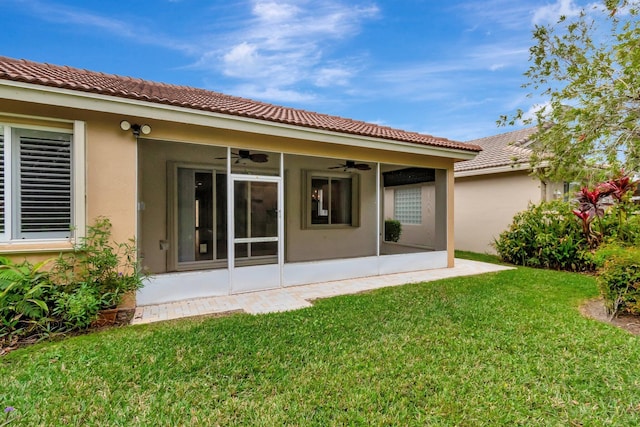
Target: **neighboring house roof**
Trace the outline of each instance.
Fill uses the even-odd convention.
[[[459,162],[454,165],[454,170],[457,175],[475,175],[493,173],[500,171],[507,171],[511,168],[516,167],[528,166],[528,163],[532,154],[532,150],[528,148],[532,141],[530,137],[538,131],[537,126],[523,129],[469,141],[467,143],[479,146],[483,149],[474,159]]]
[[[475,152],[481,151],[480,147],[429,135],[395,129],[370,123],[297,109],[279,106],[202,89],[161,83],[68,67],[15,59],[0,56],[0,79],[123,98],[217,113],[330,131],[412,143],[429,146]]]

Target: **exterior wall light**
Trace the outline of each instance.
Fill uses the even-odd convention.
[[[125,131],[131,130],[133,134],[136,138],[140,136],[140,134],[147,135],[151,133],[151,126],[147,124],[140,125],[138,124],[132,124],[126,120],[120,122],[121,129]]]

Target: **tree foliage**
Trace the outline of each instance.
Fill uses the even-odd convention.
[[[537,25],[533,32],[534,45],[530,49],[530,67],[525,74],[529,81],[523,86],[528,89],[530,98],[543,99],[545,107],[538,109],[534,115],[529,116],[521,110],[511,117],[502,116],[499,123],[512,125],[519,122],[538,124],[538,132],[534,137],[532,165],[544,177],[555,180],[595,182],[612,170],[638,171],[640,164],[640,26],[639,19],[640,0],[605,0],[599,4],[590,6],[575,17],[562,16],[555,24]]]

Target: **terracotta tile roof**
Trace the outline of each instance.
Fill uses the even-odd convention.
[[[480,146],[483,151],[478,154],[474,159],[455,163],[454,168],[454,172],[488,169],[497,167],[522,164],[528,162],[532,153],[531,149],[527,147],[532,143],[530,138],[537,130],[537,126],[523,129],[501,134],[468,141],[469,144]]]
[[[161,83],[68,67],[15,59],[0,56],[0,80],[8,80],[79,91],[187,108],[292,125],[350,134],[474,152],[481,151],[479,147],[429,135],[416,133],[345,118],[274,105],[197,88]]]

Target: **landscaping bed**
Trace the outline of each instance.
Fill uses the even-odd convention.
[[[635,335],[640,335],[640,316],[628,314],[620,314],[612,318],[611,315],[606,312],[604,301],[600,298],[587,301],[580,308],[582,313],[586,316],[602,322],[608,323],[612,325],[628,331],[629,332]]]

